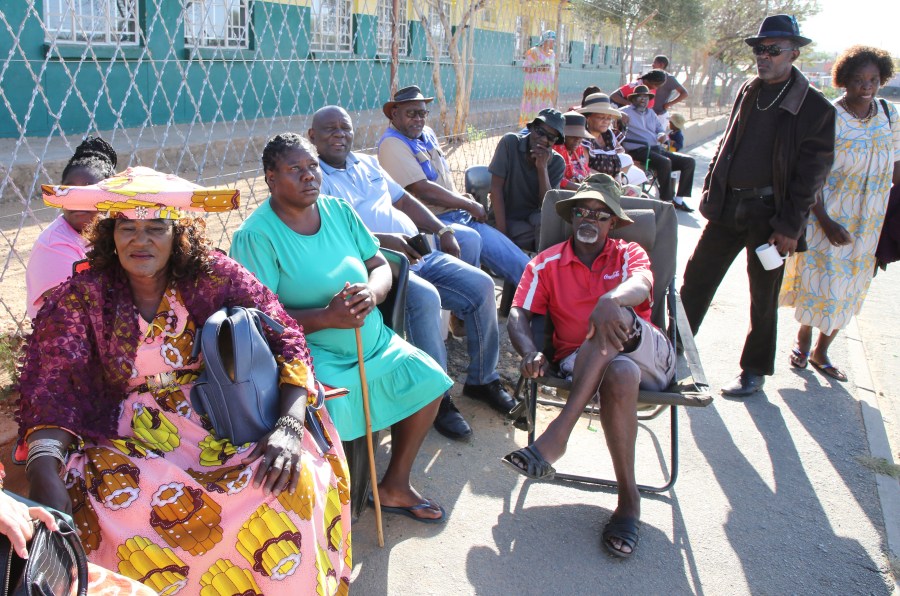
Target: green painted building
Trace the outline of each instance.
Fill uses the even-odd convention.
[[[275,2],[252,0],[35,0],[28,2],[4,2],[0,11],[0,138],[50,136],[96,130],[244,120],[308,114],[325,103],[339,103],[352,111],[378,108],[389,95],[390,0],[307,0]],[[474,77],[472,100],[504,99],[511,102],[521,95],[523,76],[519,58],[540,32],[536,23],[511,12],[497,16],[500,6],[527,8],[528,4],[497,1],[491,15],[473,17]],[[565,41],[559,79],[560,94],[575,94],[591,83],[609,91],[617,86],[621,48],[600,44],[600,33]],[[433,91],[431,58],[424,23],[445,52],[450,35],[443,32],[438,13],[419,19],[412,0],[402,0],[399,78],[402,85],[417,81],[429,94]],[[440,56],[440,76],[449,102],[455,94],[453,69],[448,56]],[[464,7],[445,2],[451,25]]]

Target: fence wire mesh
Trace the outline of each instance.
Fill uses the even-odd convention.
[[[524,80],[523,57],[547,29],[557,31],[555,61],[556,77],[551,104],[561,108],[579,103],[583,88],[591,84],[611,93],[625,78],[617,32],[605,23],[583,22],[564,0],[49,0],[6,2],[0,8],[0,241],[5,253],[0,262],[0,335],[20,337],[30,329],[25,313],[25,270],[35,238],[58,213],[40,203],[40,184],[58,183],[65,164],[86,134],[97,134],[112,144],[119,154],[119,169],[140,164],[210,185],[229,185],[241,189],[244,199],[240,211],[209,216],[208,226],[213,242],[227,251],[232,230],[268,195],[261,177],[260,156],[266,139],[281,131],[306,132],[311,112],[329,103],[344,106],[355,120],[357,150],[371,149],[387,124],[380,106],[389,99],[392,87],[417,84],[435,100],[429,122],[441,138],[460,183],[466,166],[489,163],[500,135],[518,127]]]

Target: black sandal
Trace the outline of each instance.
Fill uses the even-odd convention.
[[[634,518],[623,518],[611,517],[604,529],[602,535],[602,542],[605,549],[609,554],[621,558],[627,558],[631,557],[635,550],[639,540],[640,521]],[[631,550],[628,552],[615,548],[610,541],[614,538],[621,540],[624,546],[628,546]]]
[[[545,480],[553,478],[556,472],[552,465],[544,459],[544,457],[532,446],[530,445],[507,454],[501,461],[521,474],[533,480]]]

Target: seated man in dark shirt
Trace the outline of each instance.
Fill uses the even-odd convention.
[[[617,508],[603,531],[603,545],[612,556],[629,557],[638,543],[640,498],[634,475],[638,388],[660,391],[668,387],[675,375],[675,351],[665,334],[649,322],[652,275],[648,256],[639,244],[607,237],[611,229],[633,223],[620,206],[620,186],[606,173],[590,176],[573,196],[556,203],[556,212],[574,226],[573,238],[542,251],[528,265],[516,292],[507,327],[513,346],[522,357],[521,370],[526,379],[548,374],[548,361],[532,338],[530,323],[533,315],[548,315],[554,324],[553,344],[560,373],[572,380],[571,392],[563,410],[533,444],[508,454],[502,460],[520,473],[536,480],[551,478],[555,472],[552,464],[564,455],[571,432],[588,403],[599,393],[600,417],[619,487]]]
[[[544,196],[550,188],[559,188],[565,169],[565,159],[552,149],[553,145],[563,142],[565,123],[563,115],[555,109],[545,108],[528,126],[528,133],[507,133],[501,139],[489,167],[492,177],[490,196],[497,229],[504,233],[518,246],[526,250],[535,250],[540,237],[540,211]]]

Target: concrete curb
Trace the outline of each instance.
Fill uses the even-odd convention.
[[[883,458],[893,463],[893,459],[882,414],[878,406],[877,396],[856,317],[853,317],[846,329],[846,335],[854,382],[856,386],[856,398],[859,402],[870,453],[872,457]],[[876,486],[884,522],[887,552],[894,557],[900,560],[900,482],[886,475],[876,473]],[[900,582],[894,577],[894,593],[900,592]]]

